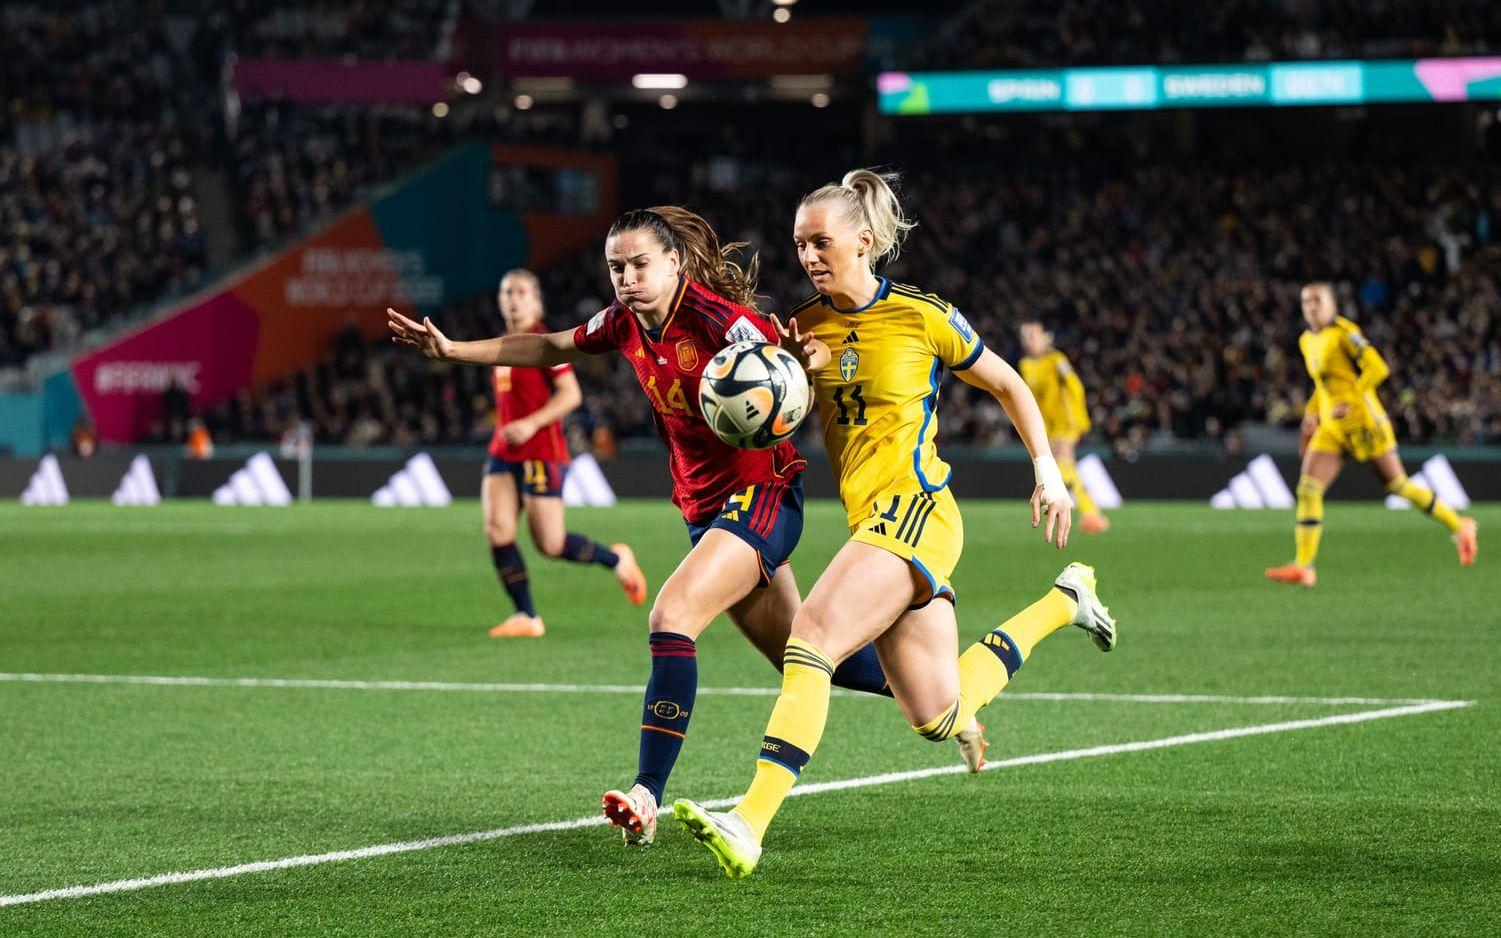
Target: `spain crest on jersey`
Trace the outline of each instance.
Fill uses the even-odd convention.
[[[853,379],[859,363],[860,356],[853,347],[846,347],[840,357],[839,364],[841,377],[847,383]]]
[[[695,370],[699,361],[697,349],[691,339],[683,339],[676,344],[677,365],[681,370],[690,372]]]

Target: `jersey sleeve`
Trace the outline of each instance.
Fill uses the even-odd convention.
[[[927,338],[934,352],[946,367],[954,371],[964,370],[972,366],[979,358],[984,349],[984,345],[969,322],[958,309],[948,306],[946,314],[924,304],[922,316]]]
[[[1349,356],[1352,362],[1358,361],[1366,349],[1371,347],[1369,342],[1363,335],[1359,327],[1352,323],[1345,323],[1342,328],[1341,345],[1343,349]]]
[[[618,319],[613,306],[602,310],[586,322],[576,328],[573,335],[576,348],[587,354],[600,354],[618,348],[617,325]],[[552,369],[553,374],[562,373]]]
[[[748,310],[739,310],[734,313],[724,331],[723,340],[729,344],[745,341],[765,342],[778,345],[780,341],[770,317]]]

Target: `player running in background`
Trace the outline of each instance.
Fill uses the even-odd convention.
[[[496,428],[488,450],[481,493],[485,530],[496,572],[515,606],[515,614],[490,630],[492,638],[541,637],[546,629],[531,596],[528,570],[516,543],[518,515],[524,508],[533,542],[544,556],[585,564],[597,564],[613,570],[632,605],[642,605],[647,597],[647,583],[628,545],[619,542],[607,549],[587,536],[565,531],[562,485],[570,458],[561,420],[583,401],[579,383],[569,364],[562,363],[545,368],[495,366],[491,372],[496,401]],[[539,281],[531,271],[516,268],[502,276],[496,298],[509,335],[543,332],[543,305]]]
[[[1031,321],[1021,324],[1020,335],[1024,353],[1018,370],[1039,405],[1052,452],[1075,504],[1081,511],[1081,530],[1089,534],[1106,532],[1110,524],[1082,483],[1077,471],[1075,456],[1077,442],[1091,427],[1083,385],[1065,355],[1053,347],[1053,335],[1042,327],[1041,322]]]
[[[1069,534],[1071,501],[1048,445],[1042,414],[1021,376],[983,344],[959,311],[937,297],[875,275],[875,267],[894,254],[910,222],[904,217],[886,176],[859,169],[803,198],[793,232],[800,260],[818,294],[794,309],[784,341],[807,361],[851,536],[815,584],[796,616],[785,651],[782,690],[767,726],[750,788],[732,811],[718,814],[688,800],[675,801],[674,814],[732,876],[746,876],[757,866],[766,829],[822,738],[830,700],[830,676],[849,654],[873,641],[902,713],[919,735],[934,741],[951,738],[1004,688],[1040,640],[1070,623],[1086,630],[1103,651],[1115,646],[1115,624],[1095,594],[1095,571],[1082,564],[1068,564],[1046,595],[960,654],[950,575],[963,549],[962,520],[948,485],[951,469],[936,454],[936,407],[942,367],[997,398],[1033,457],[1037,484],[1030,500],[1034,527],[1046,513],[1045,538],[1063,548]]]
[[[1408,478],[1402,466],[1391,423],[1375,391],[1390,372],[1380,353],[1367,341],[1354,321],[1338,315],[1333,286],[1327,282],[1306,283],[1300,294],[1301,311],[1308,328],[1299,338],[1299,347],[1314,386],[1302,425],[1302,463],[1298,482],[1295,535],[1296,558],[1293,564],[1266,569],[1266,577],[1278,582],[1311,587],[1316,583],[1315,563],[1322,531],[1324,493],[1341,471],[1345,455],[1370,466],[1390,493],[1400,496],[1445,526],[1453,535],[1461,565],[1472,565],[1479,545],[1475,519],[1460,516],[1428,488]]]
[[[628,843],[644,846],[655,840],[657,808],[689,727],[697,689],[696,638],[723,611],[773,664],[780,662],[800,596],[788,560],[801,535],[803,521],[802,458],[791,443],[756,451],[733,448],[716,437],[698,410],[698,384],[704,367],[723,346],[741,340],[778,341],[773,321],[753,309],[756,262],[742,269],[725,256],[740,245],[721,246],[707,221],[684,209],[668,206],[629,212],[614,222],[604,249],[617,301],[576,329],[548,334],[514,335],[474,342],[452,342],[427,318],[420,325],[391,310],[390,324],[395,340],[421,349],[429,357],[477,364],[546,367],[616,350],[629,362],[653,407],[653,420],[668,449],[674,499],[687,525],[691,550],[659,590],[648,620],[651,669],[644,700],[637,775],[631,788],[606,792],[602,807]],[[875,649],[868,645],[852,654],[832,678],[838,686],[875,693],[889,693]],[[966,762],[979,756],[965,751]]]

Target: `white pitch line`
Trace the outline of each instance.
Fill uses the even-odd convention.
[[[68,683],[166,686],[310,689],[500,693],[622,693],[636,695],[644,693],[645,685],[545,683],[480,683],[383,680],[247,678],[228,678],[193,676],[16,673],[0,673],[0,682],[23,683]],[[999,700],[1111,702],[1176,704],[1183,703],[1215,703],[1268,705],[1299,704],[1342,706],[1385,706],[1453,702],[1422,698],[1387,698],[1260,695],[1248,696],[1193,694],[1143,694],[1043,692],[1011,692],[1002,695]],[[697,694],[736,696],[776,696],[781,692],[778,686],[756,687],[699,687]],[[834,695],[874,699],[878,696],[835,688]]]
[[[524,834],[571,830],[605,824],[603,815],[593,816],[376,845],[360,848],[85,885],[52,889],[31,893],[0,896],[0,907],[141,890],[158,886],[178,884],[491,841]],[[1432,701],[1417,704],[1307,719],[1239,727],[1130,742],[1026,755],[989,763],[984,768],[990,770],[1081,759],[1328,726],[1349,724],[1473,706],[1474,701]],[[809,784],[794,788],[790,795],[802,796],[896,783],[965,772],[963,765],[952,765]],[[723,798],[702,803],[712,809],[730,807],[739,799]]]

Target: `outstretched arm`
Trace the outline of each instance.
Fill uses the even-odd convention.
[[[1072,501],[1051,452],[1042,415],[1033,395],[1019,374],[993,351],[986,349],[971,367],[956,372],[962,380],[991,394],[1007,413],[1033,460],[1036,484],[1031,501],[1033,527],[1038,526],[1046,512],[1045,540],[1056,544],[1060,549],[1066,546],[1071,525]]]
[[[414,347],[431,359],[479,365],[500,365],[522,367],[543,367],[575,361],[584,354],[575,345],[573,331],[542,334],[509,335],[484,340],[455,342],[444,335],[428,317],[418,323],[388,307],[388,326],[393,334],[393,341]]]

